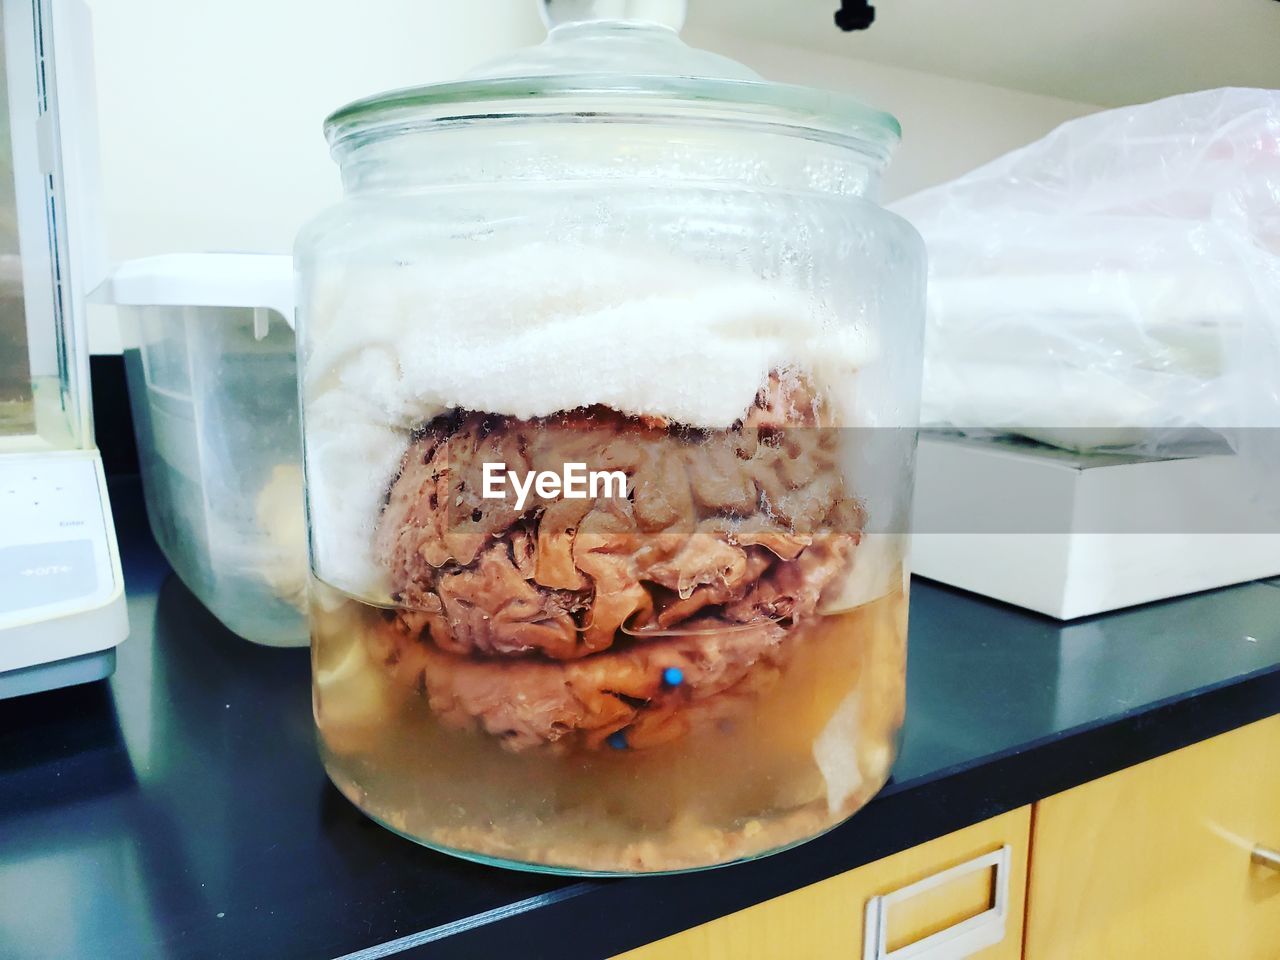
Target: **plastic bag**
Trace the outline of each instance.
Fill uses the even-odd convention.
[[[947,424],[963,429],[1014,433],[1073,449],[1113,448],[1152,454],[1174,453],[1209,430],[1234,444],[1239,428],[1280,426],[1280,91],[1222,88],[1104,112],[1065,123],[1046,137],[955,180],[904,199],[893,207],[921,230],[929,247],[930,279],[924,406],[925,422]]]

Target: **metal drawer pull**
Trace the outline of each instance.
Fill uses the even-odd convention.
[[[999,849],[887,894],[870,898],[866,908],[863,960],[960,960],[1004,940],[1008,911],[1008,894],[1011,847],[1006,844]],[[891,952],[887,952],[888,920],[891,907],[971,873],[995,868],[994,906],[959,923]]]
[[[1254,847],[1252,851],[1251,858],[1252,863],[1278,870],[1280,870],[1280,852],[1259,844]]]

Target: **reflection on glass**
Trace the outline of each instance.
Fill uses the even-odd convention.
[[[33,384],[31,377],[19,247],[7,76],[3,44],[0,42],[0,437],[33,433],[35,429]],[[0,39],[4,24],[0,21]]]

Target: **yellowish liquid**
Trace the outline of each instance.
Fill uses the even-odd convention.
[[[421,693],[393,675],[374,653],[376,632],[386,628],[385,611],[315,582],[312,597],[314,707],[326,769],[338,788],[366,813],[408,837],[464,855],[577,872],[647,872],[700,868],[764,853],[821,833],[863,806],[885,783],[894,755],[905,702],[906,592],[900,589],[849,612],[816,616],[789,630],[779,679],[714,722],[695,726],[682,738],[644,750],[536,748],[512,753],[487,733],[455,729],[440,722]]]

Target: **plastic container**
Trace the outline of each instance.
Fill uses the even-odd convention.
[[[308,641],[305,606],[307,560],[302,492],[302,457],[298,416],[291,257],[276,255],[203,254],[162,256],[127,262],[112,277],[105,296],[119,307],[125,362],[149,522],[159,546],[182,581],[230,630],[254,642],[276,646],[305,645]]]
[[[304,227],[295,249],[311,562],[314,701],[323,758],[333,782],[368,815],[417,842],[489,863],[573,873],[663,872],[712,866],[785,848],[833,827],[864,804],[888,778],[904,710],[907,583],[904,543],[918,410],[924,298],[924,248],[909,224],[875,204],[880,172],[899,134],[895,120],[841,96],[762,82],[743,66],[684,46],[673,28],[679,3],[550,3],[548,42],[459,81],[367,99],[334,113],[325,128],[342,173],[346,199]]]

